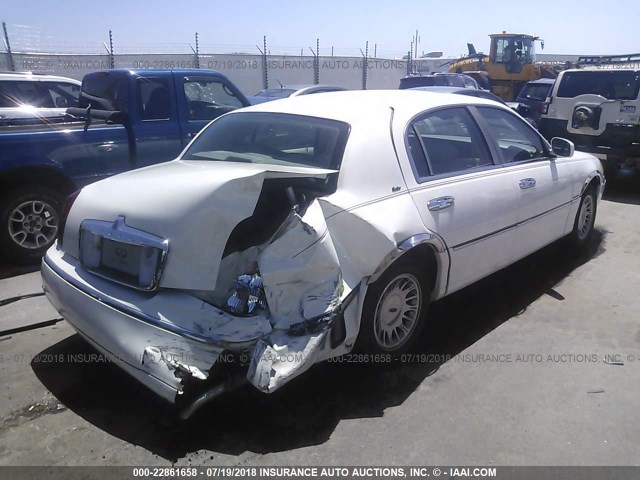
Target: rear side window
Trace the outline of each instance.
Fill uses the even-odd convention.
[[[141,120],[160,120],[169,119],[171,114],[171,106],[168,82],[164,79],[154,78],[140,78],[137,80],[138,98],[138,112]]]
[[[409,152],[413,161],[418,177],[424,177],[429,172],[433,175],[439,175],[457,173],[465,173],[470,170],[491,165],[493,164],[488,148],[478,127],[467,110],[461,107],[444,109],[429,113],[413,122],[408,131],[408,138]]]
[[[640,87],[640,72],[594,70],[596,71],[589,71],[569,72],[565,73],[560,82],[557,92],[557,97],[572,98],[580,95],[589,94],[599,95],[607,99],[614,100],[634,100],[638,98],[638,94]]]
[[[520,98],[522,98],[540,101],[545,101],[553,84],[527,84],[522,90],[519,95]]]
[[[23,105],[29,105],[35,107],[53,108],[55,104],[53,99],[47,88],[38,81],[5,81],[0,83],[0,106],[5,107],[17,107]]]
[[[90,105],[94,109],[114,111],[127,111],[127,105],[126,101],[127,97],[126,83],[124,78],[111,76],[108,72],[93,75],[84,79],[79,100],[79,107],[84,108]]]

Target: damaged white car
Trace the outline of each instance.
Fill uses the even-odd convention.
[[[407,351],[418,337],[430,303],[504,267],[563,236],[570,236],[578,246],[588,241],[605,183],[600,162],[593,156],[573,151],[573,144],[560,138],[548,143],[520,117],[496,102],[453,95],[411,91],[334,92],[261,104],[224,115],[205,128],[175,161],[139,169],[90,185],[69,200],[61,240],[48,251],[42,265],[43,286],[50,301],[84,338],[142,383],[167,400],[184,405],[184,417],[225,390],[245,381],[264,392],[273,392],[316,363],[357,349],[392,355]]]

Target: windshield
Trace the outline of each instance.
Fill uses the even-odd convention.
[[[585,94],[590,94],[599,95],[607,99],[614,100],[633,100],[638,98],[638,93],[640,86],[640,72],[630,71],[610,71],[601,70],[597,71],[591,71],[569,72],[565,73],[558,88],[557,97],[571,98]]]
[[[243,112],[222,117],[208,126],[189,147],[182,157],[183,160],[203,160],[237,162],[264,164],[305,166],[330,169],[339,169],[350,126],[342,122],[298,115],[256,112]]]
[[[276,88],[264,90],[255,95],[259,97],[267,97],[284,98],[288,97],[296,91],[293,89]]]

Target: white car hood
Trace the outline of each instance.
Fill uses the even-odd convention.
[[[119,216],[124,216],[126,225],[166,239],[170,243],[167,261],[160,283],[161,287],[198,290],[214,290],[223,251],[230,234],[238,223],[253,214],[264,180],[268,178],[323,177],[336,171],[304,167],[212,161],[187,161],[175,160],[118,175],[85,187],[76,200],[68,216],[63,239],[63,248],[66,253],[79,259],[79,229],[83,220],[90,219],[114,222]]]

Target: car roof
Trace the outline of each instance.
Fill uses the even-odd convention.
[[[371,121],[377,118],[383,118],[387,121],[390,110],[393,109],[394,117],[402,122],[406,122],[420,112],[436,107],[450,105],[484,105],[507,109],[508,108],[492,100],[456,94],[406,90],[359,90],[349,91],[328,92],[321,95],[311,95],[291,97],[272,102],[265,102],[231,112],[230,115],[252,112],[266,112],[304,115],[341,121],[351,124]]]
[[[441,93],[457,93],[461,91],[469,90],[463,87],[449,86],[421,86],[417,87],[412,87],[407,90],[416,90],[429,91]]]
[[[78,80],[66,77],[53,75],[43,74],[36,74],[29,72],[0,72],[0,80],[23,81],[60,81],[81,85],[81,82]]]

